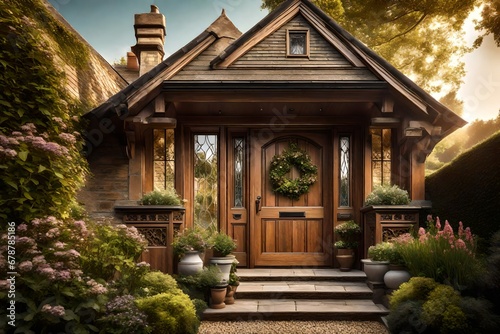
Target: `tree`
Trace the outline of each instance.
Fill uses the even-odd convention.
[[[311,0],[343,26],[352,34],[412,79],[419,85],[430,92],[440,92],[445,85],[449,91],[457,90],[465,73],[463,63],[459,60],[460,56],[471,50],[466,45],[461,28],[464,21],[475,7],[479,0],[444,0],[430,1],[402,0]],[[263,0],[262,8],[273,9],[285,0]]]
[[[494,39],[498,47],[500,47],[500,0],[484,0],[484,4],[481,15],[483,19],[477,23],[477,29],[485,31],[476,41],[474,45],[478,47],[482,42],[484,36],[489,34],[493,34]]]

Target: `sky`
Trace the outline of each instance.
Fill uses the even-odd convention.
[[[59,12],[80,34],[86,41],[110,63],[119,62],[136,42],[133,27],[135,14],[150,12],[150,5],[155,4],[166,18],[167,30],[165,45],[166,57],[184,46],[208,27],[221,14],[222,8],[238,29],[244,33],[266,16],[269,11],[261,9],[262,0],[48,0]],[[486,120],[496,118],[500,111],[500,48],[495,45],[491,36],[486,38],[480,48],[468,54],[464,58],[467,73],[463,84],[458,92],[458,96],[464,103],[464,112],[462,116],[467,121],[478,119]],[[466,39],[471,46],[477,34],[473,27],[472,16],[466,25]]]

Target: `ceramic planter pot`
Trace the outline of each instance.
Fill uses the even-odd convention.
[[[196,251],[187,251],[181,258],[178,264],[178,273],[181,275],[193,275],[202,270],[203,268],[203,261],[200,257],[200,253]]]
[[[362,259],[363,269],[367,277],[367,280],[375,284],[384,284],[384,276],[389,269],[389,261],[373,261],[370,259]]]
[[[336,257],[340,265],[340,271],[350,271],[352,268],[354,264],[355,258],[355,253],[353,249],[337,249],[337,253]]]
[[[222,281],[226,283],[229,281],[230,272],[232,263],[236,260],[234,255],[227,255],[229,256],[221,257],[213,257],[210,259],[210,263],[213,264],[217,265],[221,272]]]
[[[407,270],[404,266],[394,266],[390,265],[389,270],[384,276],[384,282],[387,288],[394,289],[392,290],[397,290],[401,284],[407,282],[411,277],[410,273]]]

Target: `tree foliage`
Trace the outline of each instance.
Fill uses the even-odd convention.
[[[483,19],[478,22],[477,27],[478,29],[482,29],[485,33],[476,40],[475,46],[479,46],[481,43],[484,35],[493,34],[493,37],[498,47],[500,47],[500,0],[483,0],[484,4],[481,15]]]
[[[375,51],[425,89],[431,92],[439,92],[446,84],[447,90],[455,90],[460,86],[464,71],[464,65],[458,58],[471,49],[466,46],[461,29],[465,20],[476,5],[479,0],[450,0],[428,1],[404,0],[312,0],[316,4],[343,26],[353,35]],[[263,0],[262,8],[273,9],[284,1],[280,0]]]

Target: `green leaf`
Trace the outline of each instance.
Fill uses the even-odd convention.
[[[27,151],[22,151],[18,153],[19,158],[23,161],[26,161],[29,152]]]
[[[33,198],[28,192],[24,192],[24,194],[23,194],[25,198],[27,198],[29,200],[33,200]]]
[[[18,190],[18,188],[17,184],[10,180],[5,180],[4,182],[6,183],[15,189]]]
[[[39,165],[38,173],[40,173],[48,169],[42,165]]]
[[[63,179],[64,177],[61,173],[57,172],[54,171],[54,175],[60,179]]]

